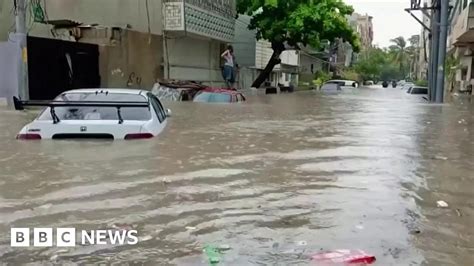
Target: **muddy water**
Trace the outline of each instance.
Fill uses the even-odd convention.
[[[186,103],[167,104],[174,114],[164,134],[154,140],[129,142],[61,141],[21,142],[14,140],[15,133],[35,115],[0,109],[0,261],[14,264],[119,263],[130,262],[165,265],[207,265],[206,258],[202,251],[205,244],[228,245],[232,248],[220,257],[224,265],[309,265],[309,256],[322,250],[341,249],[362,249],[377,256],[378,265],[474,265],[474,112],[472,104],[465,100],[443,106],[426,104],[395,89],[360,89],[337,95],[325,96],[312,93],[249,97],[248,103],[241,105],[209,105]],[[87,230],[108,228],[115,223],[124,223],[136,226],[141,239],[137,246],[77,246],[73,248],[10,248],[10,227],[73,227]],[[437,200],[445,200],[449,208],[437,208]]]

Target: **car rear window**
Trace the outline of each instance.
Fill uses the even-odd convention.
[[[221,93],[217,93],[203,92],[195,97],[194,100],[194,101],[199,102],[223,102],[227,103],[231,101],[231,95],[229,94]]]
[[[113,107],[56,107],[55,110],[56,114],[60,120],[119,120],[118,115],[117,108]],[[147,98],[141,95],[132,94],[112,93],[107,94],[103,93],[96,94],[94,93],[67,93],[59,96],[54,100],[59,101],[103,101],[126,102],[147,102]],[[121,115],[123,120],[146,121],[151,120],[151,114],[149,108],[143,107],[132,107],[130,108],[121,108]],[[38,118],[40,120],[52,120],[50,112],[45,110]]]
[[[428,90],[427,88],[413,87],[411,90],[411,94],[428,94]]]

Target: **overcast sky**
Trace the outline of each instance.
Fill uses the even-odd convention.
[[[406,39],[415,34],[421,34],[421,25],[404,10],[410,6],[410,0],[343,0],[348,4],[352,5],[357,13],[373,15],[374,33],[374,45],[378,45],[380,47],[388,47],[390,44],[390,39],[400,36],[406,37]],[[415,14],[421,11],[414,11]]]

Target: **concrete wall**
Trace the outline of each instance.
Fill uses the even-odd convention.
[[[313,56],[302,53],[300,55],[300,65],[299,80],[302,82],[309,82],[311,83],[315,78],[314,79],[316,72],[323,70],[322,69],[322,61]],[[313,71],[311,71],[311,65],[313,65]]]
[[[168,40],[168,49],[170,69],[169,78],[172,79],[184,79],[198,81],[214,86],[219,86],[224,84],[221,68],[221,51],[223,51],[225,44],[219,41],[188,36],[188,37],[177,38]]]
[[[237,84],[239,89],[250,89],[253,82],[257,77],[258,76],[258,72],[256,69],[252,68],[245,67],[241,67],[238,73],[238,80]]]
[[[96,23],[103,26],[118,26],[125,27],[126,23],[130,25],[132,30],[144,32],[148,32],[148,26],[146,0],[46,0],[46,11],[49,20],[68,19],[88,24]],[[148,12],[150,16],[150,27],[151,33],[161,35],[162,33],[162,0],[148,0]],[[13,7],[13,1],[7,0],[2,0],[0,3],[0,40],[6,40],[7,36],[6,33],[14,21],[13,14],[9,12]],[[33,25],[30,20],[27,24],[31,26],[32,33],[36,32],[35,36],[42,37],[53,37],[49,31],[39,30],[37,23]],[[27,18],[30,19],[29,8]],[[45,34],[51,36],[44,36]]]
[[[14,19],[12,12],[11,13],[13,6],[13,1],[9,1],[1,0],[0,3],[0,42],[2,41],[6,41],[8,40],[9,32],[14,31],[15,28]]]
[[[46,0],[46,5],[48,17],[52,20],[57,19],[69,19],[81,22],[87,24],[95,23],[106,26],[122,26],[129,24],[132,30],[144,32],[148,32],[148,28],[146,0],[57,0]],[[152,34],[162,34],[162,0],[148,0],[148,12],[150,16],[150,29]]]
[[[238,64],[243,67],[256,67],[256,43],[257,45],[256,36],[256,32],[248,30],[248,25],[250,22],[250,16],[239,16],[236,23],[234,38],[233,44],[235,57]]]
[[[19,69],[18,68],[18,58],[21,54],[21,50],[18,45],[12,42],[0,42],[0,98],[6,98],[7,102],[11,102],[13,96],[18,96],[18,78],[17,74]]]
[[[152,35],[150,40],[148,34],[132,31],[122,31],[122,41],[118,42],[113,45],[103,45],[99,46],[99,50],[100,54],[99,58],[101,81],[101,86],[106,87],[110,87],[125,88],[125,87],[151,90],[155,82],[164,77],[162,45],[162,38],[156,35]]]

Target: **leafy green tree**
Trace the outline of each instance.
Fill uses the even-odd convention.
[[[420,35],[412,35],[408,40],[410,44],[406,49],[407,59],[409,67],[410,78],[417,80],[417,68],[420,56],[420,50],[419,46],[420,40]]]
[[[380,73],[382,69],[382,66],[389,63],[387,59],[387,53],[379,48],[370,48],[369,50],[365,51],[359,55],[359,59],[356,62],[353,68],[360,76],[364,80],[380,80]]]
[[[404,75],[400,70],[398,66],[391,64],[384,64],[381,69],[380,76],[381,80],[387,80],[385,81],[394,80],[398,80],[403,79]]]
[[[249,26],[249,30],[256,30],[256,38],[270,41],[273,53],[263,72],[259,75],[252,85],[252,87],[259,87],[268,77],[275,66],[281,63],[280,54],[288,48],[298,49],[300,45],[309,45],[313,47],[319,47],[322,40],[328,40],[332,41],[338,38],[348,41],[353,47],[356,52],[360,49],[359,39],[350,26],[345,16],[352,14],[354,10],[351,6],[347,5],[341,0],[237,0],[237,10],[239,14],[245,14],[251,16],[251,20]]]
[[[404,77],[405,75],[405,67],[404,69],[406,58],[406,46],[407,44],[405,40],[402,36],[396,38],[391,40],[391,42],[395,44],[389,47],[389,48],[395,62],[399,64],[399,69],[402,73]]]

